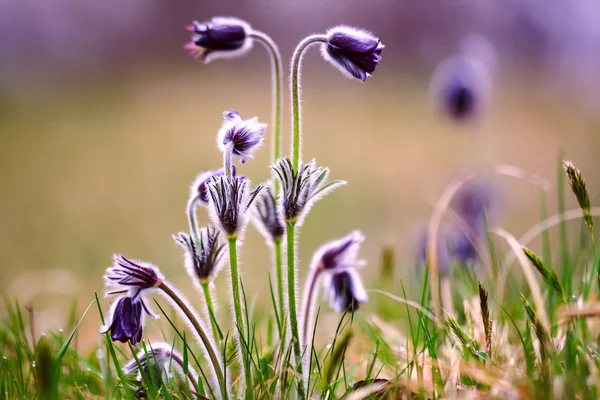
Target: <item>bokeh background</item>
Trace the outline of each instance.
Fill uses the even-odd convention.
[[[593,0],[535,2],[522,0],[402,1],[395,0],[347,1],[227,1],[87,0],[0,1],[0,7],[0,289],[3,297],[33,305],[39,330],[62,328],[72,300],[78,299],[80,310],[102,289],[102,275],[114,251],[154,263],[201,307],[182,265],[182,254],[170,235],[187,229],[185,213],[189,185],[200,170],[218,167],[221,159],[214,142],[225,109],[235,108],[244,116],[271,122],[270,66],[266,51],[258,44],[247,57],[204,65],[187,57],[181,47],[189,38],[183,27],[193,19],[204,20],[214,15],[234,15],[273,36],[287,61],[295,45],[305,36],[342,23],[374,30],[386,46],[379,69],[363,84],[343,78],[312,49],[305,58],[303,77],[304,156],[331,168],[331,177],[350,182],[314,207],[306,221],[300,243],[301,278],[315,249],[326,241],[360,228],[368,238],[361,253],[369,265],[361,271],[369,287],[377,286],[382,247],[393,246],[397,265],[393,283],[400,277],[410,282],[416,274],[412,254],[415,229],[427,221],[434,203],[448,181],[462,170],[486,164],[507,162],[556,182],[559,152],[583,169],[595,205],[600,187],[597,158],[600,142],[600,2]],[[456,51],[462,38],[473,31],[486,35],[496,48],[498,66],[491,106],[478,127],[465,129],[440,118],[431,109],[427,90],[435,65]],[[530,184],[505,178],[493,178],[502,196],[501,226],[519,236],[540,219],[540,190]],[[241,252],[244,283],[258,310],[269,311],[270,255],[261,236],[250,226]],[[258,182],[268,178],[270,131],[264,148],[239,171]],[[228,292],[227,273],[217,279],[217,292],[224,299]],[[91,333],[98,327],[98,316],[90,314],[84,324]],[[549,212],[557,210],[555,188],[549,195]],[[288,145],[289,118],[284,119],[285,149]],[[209,223],[206,216],[199,213],[200,223]],[[97,337],[90,333],[88,342],[96,343]],[[221,307],[222,319],[228,307]]]

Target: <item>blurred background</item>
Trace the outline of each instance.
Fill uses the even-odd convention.
[[[301,280],[313,253],[321,244],[359,228],[368,237],[361,253],[369,265],[361,271],[369,288],[377,285],[382,248],[388,244],[396,250],[395,283],[400,277],[409,282],[416,275],[412,255],[415,229],[426,222],[437,198],[450,178],[467,168],[494,163],[512,164],[556,182],[559,152],[574,160],[586,176],[594,204],[598,204],[599,180],[597,157],[600,129],[600,2],[593,0],[535,2],[522,0],[401,1],[395,0],[286,2],[262,0],[228,2],[132,0],[50,0],[36,1],[2,0],[0,4],[0,286],[2,297],[33,305],[40,330],[62,328],[71,303],[77,298],[81,311],[103,287],[102,274],[115,252],[154,263],[200,307],[200,301],[182,267],[182,254],[170,235],[187,229],[185,210],[190,184],[199,171],[220,166],[221,158],[214,141],[225,109],[235,108],[245,117],[258,116],[261,121],[271,123],[270,64],[266,51],[258,44],[247,57],[204,64],[189,58],[181,48],[190,35],[182,28],[195,19],[202,21],[219,14],[240,17],[277,40],[286,62],[302,37],[344,23],[373,30],[386,46],[379,69],[364,84],[346,79],[321,59],[316,48],[306,54],[303,73],[303,158],[316,158],[319,164],[332,168],[331,178],[350,182],[317,205],[306,220],[300,242]],[[477,126],[456,125],[434,113],[429,96],[429,83],[436,65],[457,50],[462,39],[471,32],[483,33],[495,47],[497,64],[491,103]],[[519,236],[540,219],[540,190],[526,182],[494,177],[502,198],[502,227]],[[259,312],[269,311],[268,281],[271,259],[263,240],[253,227],[248,228],[242,253],[244,283]],[[265,144],[254,160],[238,168],[257,183],[268,178],[270,131]],[[216,280],[220,298],[228,296],[227,273]],[[284,139],[288,149],[289,118],[286,92]],[[84,321],[91,333],[99,325],[96,314]],[[548,197],[550,214],[556,211],[555,185]],[[200,212],[199,221],[205,225],[209,219]],[[90,334],[87,342],[94,344],[98,337]],[[569,207],[577,206],[569,194]],[[220,309],[224,321],[227,306]]]

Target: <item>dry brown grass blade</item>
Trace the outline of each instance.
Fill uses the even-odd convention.
[[[439,289],[439,277],[438,254],[437,254],[440,225],[453,197],[466,182],[485,172],[508,176],[527,181],[539,186],[546,191],[549,190],[550,184],[548,181],[536,175],[527,172],[517,167],[501,164],[482,168],[474,171],[469,171],[457,177],[448,184],[435,206],[428,227],[428,261],[430,280],[430,287],[434,313],[438,325],[442,323],[441,307]]]
[[[559,325],[570,322],[570,320],[579,318],[600,317],[600,302],[594,302],[592,303],[587,303],[577,307],[577,308],[570,306],[562,306],[558,309],[557,313]]]
[[[545,306],[541,291],[529,261],[523,252],[521,244],[517,241],[515,237],[506,231],[500,228],[493,228],[492,232],[504,238],[516,256],[528,284],[541,322],[544,328],[549,332],[549,320],[545,310]],[[503,286],[500,288],[500,284],[504,285],[505,284],[498,280],[497,293],[503,293]],[[499,295],[498,297],[503,300]]]

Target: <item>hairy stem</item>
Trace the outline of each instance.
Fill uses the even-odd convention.
[[[302,400],[306,399],[305,392],[301,347],[299,334],[297,314],[296,303],[296,284],[295,251],[295,222],[288,220],[286,229],[287,237],[287,250],[288,288],[289,318],[292,337],[292,341],[295,358],[296,368],[298,373],[299,379],[297,386],[298,397]]]
[[[245,340],[243,338],[245,330],[245,326],[242,312],[241,301],[240,281],[237,263],[237,237],[229,237],[228,240],[230,260],[232,287],[232,292],[236,325],[235,331],[239,348],[242,358],[244,374],[246,381],[246,393],[248,394],[251,387],[251,376],[250,365],[247,352],[244,349],[244,344]]]
[[[214,309],[208,281],[204,281],[206,282],[201,282],[201,284],[204,294],[206,302],[207,312],[210,320],[213,333],[214,340],[216,341],[220,340],[220,336],[219,331],[215,317]]]
[[[281,238],[274,239],[275,264],[277,277],[277,285],[279,308],[279,315],[281,320],[283,320],[285,313],[284,287],[284,278],[283,271]],[[280,335],[283,333],[279,331]]]
[[[273,133],[274,137],[272,151],[271,164],[274,165],[276,160],[281,157],[281,125],[282,103],[282,59],[278,47],[271,37],[260,31],[253,31],[250,36],[265,46],[270,55],[272,68],[273,90]],[[274,192],[277,197],[279,191],[279,183],[274,173],[273,177],[274,183]]]
[[[233,140],[226,145],[226,147],[224,151],[223,150],[224,164],[224,172],[226,177],[230,180],[232,179],[233,172],[232,171],[232,160],[233,144]]]
[[[292,159],[294,172],[298,171],[300,155],[300,132],[301,128],[300,123],[300,66],[303,53],[309,46],[315,43],[323,43],[327,42],[327,37],[323,35],[311,35],[302,40],[295,49],[292,59],[291,82],[292,106],[292,129],[293,133],[292,144]]]
[[[224,398],[227,398],[227,391],[226,384],[220,362],[213,346],[195,314],[190,309],[187,304],[164,280],[157,288],[161,290],[176,304],[188,319],[191,324],[200,338],[207,352],[211,362],[221,389],[222,394]]]
[[[314,294],[316,288],[316,284],[321,273],[323,269],[319,267],[310,271],[303,296],[303,302],[302,313],[303,317],[302,334],[302,339],[304,343],[308,343],[309,324],[311,323]]]
[[[192,237],[195,243],[199,243],[199,236],[197,223],[196,216],[196,206],[200,197],[199,195],[192,198],[188,201],[187,209],[187,213],[188,221],[190,228],[190,232],[192,233]]]

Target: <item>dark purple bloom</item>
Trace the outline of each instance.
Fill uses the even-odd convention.
[[[282,184],[282,195],[280,207],[282,211],[283,218],[287,221],[292,221],[299,225],[303,222],[304,217],[312,205],[331,191],[338,186],[347,183],[344,181],[333,181],[325,184],[330,169],[320,167],[316,167],[316,163],[314,160],[307,164],[299,167],[298,172],[294,172],[292,164],[288,157],[277,161],[273,168],[277,174]]]
[[[226,176],[212,177],[212,181],[208,183],[209,197],[209,213],[214,223],[223,233],[227,238],[236,237],[244,230],[247,222],[248,212],[257,196],[264,186],[260,185],[250,192],[250,181],[244,177],[237,177],[230,179]]]
[[[224,169],[220,169],[215,171],[207,170],[200,173],[195,179],[191,186],[190,190],[191,194],[191,198],[197,202],[203,205],[208,205],[209,198],[208,197],[208,192],[207,183],[210,182],[212,177],[218,177],[224,175]],[[232,176],[235,177],[236,175],[236,169],[234,165],[232,165]]]
[[[327,43],[322,46],[322,54],[325,59],[329,61],[348,77],[359,79],[364,82],[375,70],[381,59],[381,54],[384,47],[380,40],[367,31],[344,26],[340,26],[332,29],[327,32]]]
[[[153,318],[157,318],[146,305],[143,298],[144,292],[152,290],[158,286],[164,280],[157,267],[147,263],[130,260],[121,255],[116,254],[114,258],[114,264],[106,270],[104,277],[106,286],[113,289],[106,294],[122,294],[113,305],[106,323],[101,329],[101,333],[111,332],[112,341],[130,342],[134,346],[141,340],[143,324],[142,310]]]
[[[359,309],[359,304],[367,302],[367,295],[360,278],[355,270],[346,270],[330,274],[326,274],[324,281],[325,290],[329,293],[331,307],[338,312],[346,312],[344,311],[354,312]]]
[[[183,47],[195,58],[200,58],[204,63],[208,63],[214,59],[241,56],[251,49],[252,45],[252,41],[250,37],[251,29],[247,23],[241,20],[230,17],[214,17],[210,21],[203,23],[195,22],[185,28],[193,33],[192,39]]]
[[[267,125],[259,122],[256,117],[248,120],[242,120],[241,116],[237,111],[231,110],[224,111],[224,122],[217,135],[217,143],[221,151],[225,152],[230,148],[233,155],[238,157],[242,163],[251,158],[254,151],[262,142],[264,133],[266,129]]]
[[[223,257],[224,245],[219,242],[219,233],[214,227],[206,227],[201,230],[199,234],[198,243],[189,235],[181,232],[178,236],[174,236],[175,241],[185,250],[185,265],[189,275],[195,282],[198,285],[206,281],[213,280],[223,264]]]
[[[269,184],[265,186],[267,187],[261,192],[257,198],[255,208],[254,206],[253,220],[258,230],[262,233],[266,240],[270,243],[282,237],[285,231],[284,223],[277,205],[275,197]]]
[[[141,340],[143,328],[143,320],[142,311],[144,311],[154,318],[156,318],[145,305],[141,296],[130,297],[129,295],[125,295],[118,298],[111,310],[107,323],[101,328],[100,333],[104,333],[111,332],[111,339],[114,341],[119,341],[123,343],[130,342],[132,346],[136,346]]]
[[[358,252],[361,244],[364,240],[364,236],[358,231],[354,231],[341,239],[334,240],[322,246],[314,255],[311,264],[312,269],[321,269],[325,271],[344,270],[364,265],[364,261],[357,259]]]

